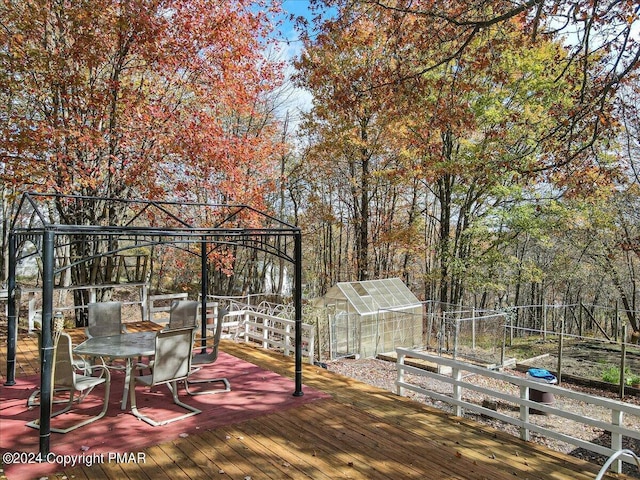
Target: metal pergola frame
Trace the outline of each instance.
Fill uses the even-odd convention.
[[[22,195],[9,234],[8,304],[7,386],[15,386],[16,350],[17,340],[16,271],[18,263],[28,257],[39,257],[42,263],[42,342],[41,349],[40,454],[47,455],[50,449],[51,391],[53,379],[53,343],[52,326],[54,285],[56,275],[76,264],[93,260],[96,256],[77,259],[72,265],[55,266],[55,247],[65,239],[82,238],[89,242],[105,242],[118,246],[99,253],[98,257],[113,255],[130,249],[160,245],[174,245],[201,257],[201,321],[202,335],[206,337],[206,303],[208,291],[208,256],[212,249],[226,246],[257,250],[291,263],[294,267],[295,345],[295,396],[302,396],[302,272],[301,229],[243,204],[215,204],[191,202],[167,202],[27,192]],[[65,203],[67,207],[100,208],[107,204],[119,208],[127,220],[126,225],[111,225],[107,219],[99,225],[84,225],[59,222],[53,213],[57,202]],[[35,246],[35,252],[26,252],[23,247],[28,241]]]

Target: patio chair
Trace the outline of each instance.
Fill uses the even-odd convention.
[[[185,381],[185,389],[189,395],[215,394],[220,393],[229,392],[231,389],[230,383],[227,378],[195,379],[190,379],[191,375],[199,371],[204,367],[215,363],[218,357],[218,352],[222,329],[223,318],[229,313],[224,309],[219,309],[213,340],[213,344],[210,352],[196,353],[192,359],[192,369],[189,376]],[[209,383],[221,383],[223,387],[214,389],[202,391],[193,391],[189,389],[189,385],[204,384]]]
[[[87,338],[117,335],[127,333],[126,327],[122,322],[121,314],[122,310],[122,306],[121,302],[115,301],[109,301],[105,302],[94,302],[87,304],[88,320],[88,325],[85,329]],[[114,365],[112,362],[113,359],[107,358],[106,363],[110,368],[122,370],[125,367],[121,365]],[[92,358],[91,362],[96,364],[97,358]]]
[[[169,323],[167,328],[174,329],[188,327],[192,328],[198,326],[198,318],[197,320],[198,309],[200,305],[198,301],[181,300],[177,300],[172,302],[170,310],[170,314]]]
[[[126,326],[122,324],[121,312],[122,306],[121,302],[112,301],[106,302],[92,302],[87,305],[88,317],[88,325],[84,331],[89,338],[94,337],[117,335],[122,333],[126,333]]]
[[[188,328],[194,329],[198,326],[197,315],[199,306],[199,302],[186,300],[176,300],[172,302],[170,309],[170,316],[168,325],[165,328],[165,330]],[[152,371],[154,364],[154,358],[149,358],[147,363],[144,363],[140,358],[136,367],[139,370],[143,370],[148,369]]]
[[[56,417],[70,411],[73,405],[76,391],[82,394],[91,391],[95,387],[101,384],[105,385],[103,404],[101,412],[65,428],[49,428],[53,432],[65,434],[95,421],[103,417],[108,409],[111,378],[108,368],[103,365],[91,365],[91,371],[102,370],[100,376],[83,375],[76,372],[73,359],[71,338],[66,332],[60,332],[54,351],[53,368],[52,400],[54,392],[66,391],[70,395],[63,409],[51,414],[51,418]],[[27,423],[28,427],[40,429],[39,419]]]
[[[201,413],[199,409],[186,404],[179,400],[177,382],[185,380],[191,371],[191,360],[193,348],[194,328],[182,328],[180,329],[168,329],[160,331],[156,334],[154,363],[151,374],[138,376],[132,375],[129,388],[131,409],[132,413],[138,418],[153,426],[163,425]],[[175,404],[187,410],[188,413],[172,418],[159,421],[141,413],[137,408],[135,382],[140,383],[148,387],[165,384],[171,393]]]
[[[84,374],[91,374],[91,364],[82,358],[73,357],[73,365],[75,370]],[[27,407],[32,407],[39,406],[40,389],[38,388],[32,392],[27,401]],[[37,338],[38,350],[40,358],[40,364],[42,361],[41,355],[42,347],[42,333],[38,331],[36,332]],[[74,400],[80,402],[90,391],[90,389],[84,392]],[[65,387],[54,388],[54,393],[58,393],[70,390]],[[67,399],[62,399],[60,400],[54,400],[54,403],[66,403]],[[59,332],[54,335],[57,340]]]

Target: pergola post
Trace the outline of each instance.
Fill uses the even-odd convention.
[[[9,386],[15,385],[16,350],[17,340],[17,315],[16,300],[15,296],[16,292],[16,239],[14,234],[10,232],[8,251],[9,255],[8,276],[8,300],[7,311],[8,315],[7,348],[7,370],[6,375],[7,379],[4,385]]]
[[[201,332],[201,353],[206,353],[207,335],[207,308],[208,282],[207,251],[208,244],[205,237],[201,243],[201,316],[200,320]],[[222,319],[218,319],[219,322]]]
[[[295,260],[294,265],[295,274],[294,285],[295,325],[295,389],[294,396],[303,396],[302,387],[302,251],[301,230],[297,228],[294,234],[294,256]]]
[[[43,273],[42,300],[42,322],[41,326],[42,336],[40,358],[41,356],[40,414],[39,427],[40,437],[40,452],[43,457],[49,454],[50,448],[51,401],[53,377],[53,348],[52,324],[54,269],[54,245],[55,231],[46,228],[43,235],[42,249]]]

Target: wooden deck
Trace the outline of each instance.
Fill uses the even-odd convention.
[[[143,463],[104,463],[64,470],[49,478],[68,479],[197,479],[228,478],[245,480],[274,479],[364,479],[368,480],[429,479],[439,480],[450,479],[472,480],[555,479],[587,480],[595,478],[600,467],[550,450],[465,419],[449,416],[439,411],[394,394],[314,366],[304,365],[303,380],[305,385],[330,394],[332,398],[308,403],[298,408],[264,415],[254,419],[181,438],[175,438],[143,450],[147,460]],[[293,360],[279,354],[225,340],[221,347],[225,352],[287,377],[293,378]],[[39,367],[34,337],[18,341],[18,377],[37,373]],[[4,381],[6,373],[6,343],[3,338],[0,347],[0,380]],[[137,324],[129,330],[150,328],[153,324]],[[76,331],[72,335],[76,341],[82,339],[82,332]],[[622,475],[611,474],[606,478],[628,478]],[[117,451],[117,438],[113,448]]]

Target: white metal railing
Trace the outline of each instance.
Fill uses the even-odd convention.
[[[280,350],[287,356],[295,352],[295,321],[249,310],[231,311],[226,317],[231,323],[231,318],[236,317],[238,321],[237,339],[243,339],[247,343],[261,344],[263,348]],[[302,323],[302,357],[308,359],[310,364],[314,364],[314,329],[313,325]]]
[[[627,455],[634,459],[634,460],[639,472],[640,470],[640,458],[632,451],[628,449],[621,449],[616,452],[606,461],[597,475],[595,480],[601,480],[611,465],[615,462],[617,458],[623,455]]]
[[[276,316],[245,309],[227,312],[222,322],[222,337],[237,340],[243,340],[248,343],[260,344],[263,348],[279,350],[285,355],[291,355],[295,350],[295,321]],[[166,301],[186,299],[188,294],[179,294],[152,295],[148,297],[149,305],[149,316],[150,320],[161,323],[168,321],[169,306]],[[302,354],[312,365],[314,361],[314,329],[312,325],[302,323]],[[207,329],[214,331],[217,320],[219,302],[207,302]],[[157,301],[163,305],[156,305]]]
[[[468,411],[494,418],[519,428],[521,438],[528,441],[532,432],[567,443],[604,456],[609,457],[622,449],[624,437],[640,440],[640,431],[625,426],[625,415],[640,417],[640,407],[619,401],[585,394],[549,384],[536,381],[419,351],[397,348],[397,375],[396,386],[398,395],[403,395],[406,389],[452,405],[457,416],[462,416],[464,411]],[[610,433],[611,438],[609,447],[590,442],[550,428],[550,422],[535,422],[530,416],[530,410],[557,416]],[[552,394],[554,399],[563,398],[579,401],[593,407],[593,412],[597,409],[609,412],[608,420],[599,419],[574,413],[563,408],[563,402],[554,401],[551,405],[530,400],[530,390]],[[495,399],[517,406],[519,414],[514,416],[464,400],[463,396],[465,389],[485,395],[485,399]],[[430,378],[450,385],[451,393],[440,393],[407,381],[406,374]],[[508,393],[507,389],[499,391],[473,384],[465,379],[473,375],[477,375],[504,382],[510,386],[512,390],[517,390],[517,394]],[[624,451],[615,459],[613,468],[616,472],[621,473],[621,460],[633,464],[634,458]],[[435,365],[435,372],[419,366],[407,365],[407,359],[414,359]]]
[[[0,289],[0,302],[5,304],[4,305],[4,312],[5,316],[8,316],[8,290],[4,289]]]

